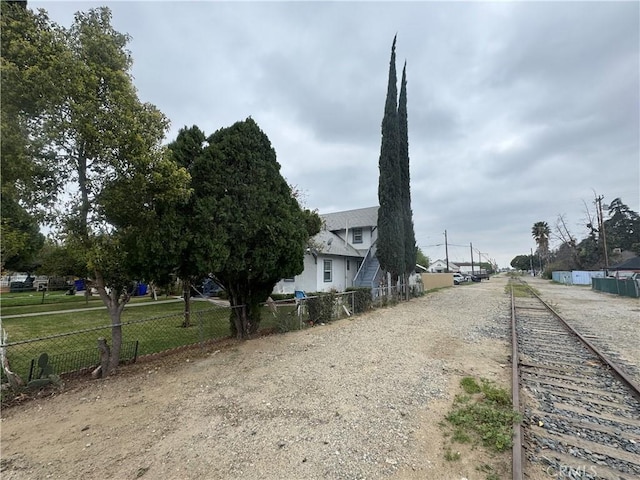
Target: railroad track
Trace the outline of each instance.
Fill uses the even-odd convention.
[[[522,423],[514,429],[513,480],[529,477],[529,473],[542,471],[545,478],[588,479],[640,479],[640,392],[638,386],[619,368],[612,364],[582,335],[574,330],[548,305],[524,283],[512,283],[512,330],[513,352],[513,383],[514,405],[522,414]]]

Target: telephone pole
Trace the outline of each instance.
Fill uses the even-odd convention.
[[[472,243],[470,241],[470,249],[471,259],[472,275],[474,275],[475,274],[474,269],[473,250]]]
[[[530,263],[531,275],[534,276],[535,276],[535,271],[533,265],[533,252],[531,247],[530,250]]]
[[[447,236],[447,232],[445,229],[444,233],[445,239],[445,245],[446,263],[446,273],[449,273],[449,264],[448,249]]]
[[[605,264],[605,272],[608,271],[608,267],[609,265],[608,260],[608,256],[606,240],[606,234],[604,226],[602,207],[602,203],[601,202],[604,197],[602,196],[596,196],[598,222],[599,232],[602,239],[603,245]]]

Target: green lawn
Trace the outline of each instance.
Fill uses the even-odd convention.
[[[44,301],[42,292],[0,293],[0,309],[2,316],[29,313],[45,312],[88,307],[97,307],[105,305],[97,294],[87,297],[80,295],[66,295],[65,292],[57,291],[48,293],[44,293]],[[141,297],[132,297],[129,303],[154,302],[148,295]],[[163,301],[164,297],[159,299]]]
[[[103,307],[103,310],[91,310],[50,314],[46,312],[36,316],[3,319],[2,323],[9,336],[9,342],[12,342],[55,335],[95,327],[111,325],[106,307],[101,302],[97,304],[90,303],[90,307]],[[126,306],[121,318],[122,323],[170,315],[179,315],[183,312],[184,306],[183,302],[179,300],[171,303],[158,303],[145,299],[145,306]],[[213,305],[209,302],[195,301],[191,303],[191,311],[197,311],[211,309]],[[81,308],[83,304],[74,306],[74,308]]]
[[[97,364],[97,339],[104,336],[110,344],[111,330],[109,318],[106,309],[41,315],[30,317],[3,319],[3,328],[7,331],[9,343],[35,339],[41,340],[9,346],[6,351],[13,370],[26,379],[29,374],[31,363],[46,351],[57,373]],[[191,305],[192,315],[190,328],[183,327],[183,304],[180,300],[173,303],[158,303],[150,301],[143,306],[125,308],[122,317],[123,342],[128,343],[138,342],[138,356],[159,352],[185,345],[192,345],[204,341],[228,336],[230,332],[229,322],[230,310],[204,301],[193,301]],[[276,317],[265,307],[261,328],[274,328],[279,330],[286,321],[288,329],[299,328],[296,315],[291,315],[296,306],[280,306]]]

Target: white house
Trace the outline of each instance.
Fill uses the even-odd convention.
[[[429,271],[432,273],[447,273],[447,264],[446,260],[438,259],[429,265]],[[460,267],[452,262],[448,262],[448,271],[451,273],[458,272],[460,271]]]
[[[323,221],[323,228],[311,241],[304,258],[304,271],[295,277],[284,279],[277,283],[273,291],[275,293],[292,293],[296,291],[315,292],[336,290],[341,291],[353,286],[373,286],[379,271],[379,264],[375,255],[375,245],[377,238],[377,222],[378,206],[319,215]]]

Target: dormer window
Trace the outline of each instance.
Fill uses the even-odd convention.
[[[353,228],[352,231],[352,243],[354,244],[358,244],[363,243],[363,235],[362,228]]]

